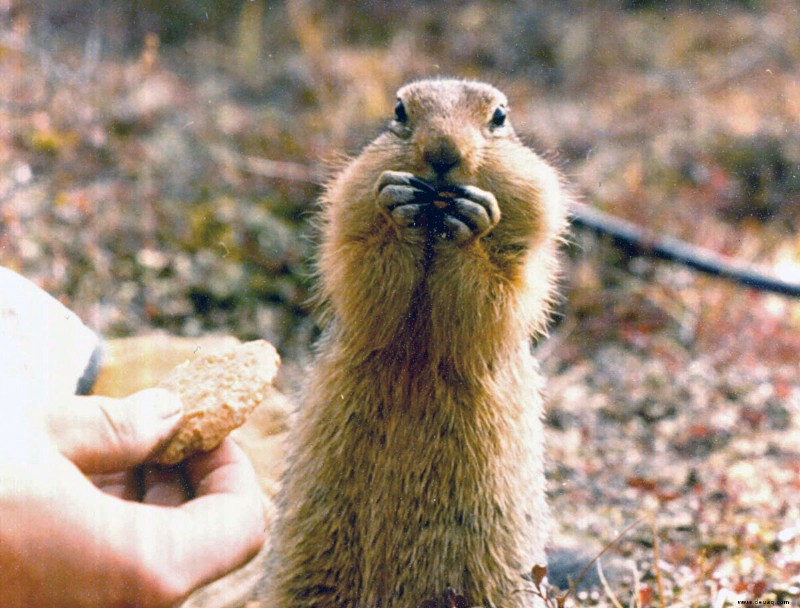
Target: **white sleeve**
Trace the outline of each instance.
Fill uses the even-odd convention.
[[[15,272],[0,266],[0,386],[0,390],[12,403],[43,402],[76,393],[80,381],[91,367],[96,364],[99,342],[97,335],[82,323],[78,317],[54,298]]]

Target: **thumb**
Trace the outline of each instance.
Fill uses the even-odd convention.
[[[59,450],[86,473],[103,473],[123,470],[140,464],[164,441],[172,434],[184,411],[177,395],[163,389],[148,389],[122,399],[95,396],[83,397],[72,397],[65,407],[51,409],[46,415],[47,428]]]

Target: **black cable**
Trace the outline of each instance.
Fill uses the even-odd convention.
[[[786,282],[771,276],[751,266],[733,262],[711,251],[668,236],[659,236],[632,223],[615,217],[581,203],[573,203],[570,208],[572,225],[577,228],[590,231],[600,235],[610,236],[615,245],[630,255],[648,257],[678,263],[703,273],[728,280],[753,289],[793,297],[800,297],[800,285]]]

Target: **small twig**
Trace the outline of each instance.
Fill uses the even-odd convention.
[[[716,595],[713,599],[712,608],[724,608],[727,600],[730,593],[727,588],[723,587],[719,587],[717,591]]]
[[[616,596],[610,587],[602,569],[601,562],[599,559],[597,562],[597,568],[598,576],[601,582],[603,588],[607,596],[615,608],[623,608],[622,604],[621,604]]]
[[[240,154],[234,151],[219,145],[212,145],[209,149],[218,162],[229,162],[239,169],[253,174],[272,179],[319,185],[324,181],[325,177],[323,172],[311,166],[289,161],[280,161]]]
[[[251,156],[241,156],[242,168],[250,172],[264,177],[281,179],[298,182],[314,184],[319,184],[323,178],[321,174],[306,166],[301,164],[287,161],[277,161]]]
[[[641,608],[641,593],[640,580],[639,573],[637,569],[634,561],[631,561],[631,568],[633,576],[633,585],[634,589],[633,598],[633,606],[636,608]]]
[[[611,541],[587,564],[571,584],[564,597],[564,602],[575,590],[578,583],[599,558],[614,546],[632,529],[642,522],[645,516],[643,516],[638,518],[633,522],[627,526]]]
[[[659,542],[658,532],[657,528],[655,515],[653,515],[651,523],[653,534],[653,546],[654,572],[656,580],[659,599],[661,604],[662,608],[667,608],[664,591],[663,581],[660,567]]]

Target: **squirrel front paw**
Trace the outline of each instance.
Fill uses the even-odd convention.
[[[434,205],[441,210],[443,224],[446,236],[461,244],[474,240],[488,233],[499,222],[501,214],[496,198],[492,193],[470,185],[454,185],[438,192],[434,201]]]
[[[427,225],[436,236],[463,244],[487,234],[500,221],[500,210],[497,200],[492,193],[470,185],[449,185],[438,190],[432,185],[409,172],[393,171],[384,171],[377,182],[377,200],[379,208],[395,225],[405,229],[413,229]]]
[[[437,191],[426,182],[407,172],[395,171],[384,171],[379,178],[377,185],[377,200],[380,210],[394,223],[402,228],[415,228],[422,225],[421,218],[427,211]]]

